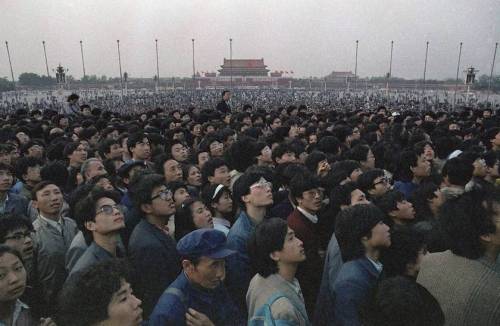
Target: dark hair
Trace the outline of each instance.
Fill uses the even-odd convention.
[[[10,172],[13,176],[15,175],[15,171],[13,167],[11,165],[3,163],[4,162],[0,162],[0,170],[6,171]]]
[[[112,139],[114,138],[111,138],[103,140],[99,145],[98,150],[98,151],[101,156],[102,159],[105,159],[105,154],[109,154],[111,150],[111,146],[117,144],[121,146],[121,145],[118,140]]]
[[[194,203],[198,202],[205,203],[201,199],[197,198],[193,198],[186,201],[176,213],[175,216],[175,238],[177,242],[183,237],[189,233],[197,229],[194,223],[193,218],[193,214],[192,207]]]
[[[342,205],[349,206],[351,205],[351,196],[352,192],[359,188],[353,182],[349,182],[342,185],[336,186],[338,187],[333,188],[330,194],[330,202],[329,200],[330,209],[336,212],[340,211]]]
[[[68,180],[69,174],[64,162],[60,161],[55,161],[47,164],[42,167],[40,171],[40,175],[42,180],[50,180],[54,182],[60,189],[64,189]]]
[[[219,158],[212,158],[206,162],[203,166],[201,170],[202,179],[202,183],[203,185],[208,183],[208,177],[214,176],[215,170],[223,166],[227,166],[227,164],[223,159]]]
[[[429,220],[427,221],[434,220],[436,217],[431,210],[430,206],[429,201],[436,197],[435,192],[440,189],[436,184],[429,182],[421,183],[416,190],[412,193],[410,201],[411,201],[414,207],[415,211],[415,220],[420,221]]]
[[[137,182],[132,182],[131,186],[131,192],[132,200],[135,206],[138,210],[142,212],[141,205],[151,203],[151,200],[153,189],[160,186],[165,185],[165,180],[163,176],[158,174],[148,173],[144,175],[138,175],[133,178]]]
[[[412,181],[414,174],[410,167],[416,167],[418,163],[418,157],[414,150],[406,150],[401,153],[397,161],[396,169],[394,178],[404,182],[408,182]]]
[[[436,298],[423,286],[405,277],[398,276],[391,278],[385,279],[380,282],[370,296],[367,303],[361,306],[360,317],[363,325],[370,326],[443,326],[445,323],[445,316]]]
[[[25,181],[23,177],[27,172],[28,168],[37,166],[37,165],[41,167],[43,166],[43,162],[39,159],[32,157],[22,157],[17,160],[15,167],[16,173],[16,177],[21,180]]]
[[[86,222],[95,221],[97,203],[100,199],[105,198],[109,198],[115,201],[116,204],[119,204],[120,200],[119,194],[115,192],[107,191],[98,187],[90,191],[90,193],[76,204],[75,211],[75,220],[79,228],[82,232],[86,241],[89,246],[93,239],[92,232],[87,229],[85,225]]]
[[[132,154],[131,149],[135,147],[137,143],[138,143],[142,142],[144,138],[148,138],[146,134],[142,132],[137,132],[128,136],[127,143],[127,150],[128,150],[130,154]]]
[[[250,194],[250,187],[254,184],[260,180],[260,178],[265,177],[264,174],[255,172],[248,172],[250,173],[245,173],[238,178],[235,182],[233,186],[233,198],[235,202],[239,205],[242,210],[246,211],[246,206],[241,197]]]
[[[345,210],[341,210],[336,219],[335,234],[337,238],[341,252],[342,258],[344,262],[356,259],[365,255],[365,248],[361,241],[364,236],[371,237],[371,231],[374,226],[383,220],[383,213],[375,206],[371,204],[361,204],[346,208]]]
[[[284,154],[289,153],[295,153],[293,149],[290,145],[285,143],[281,143],[272,150],[272,159],[275,163],[277,158],[281,158]]]
[[[221,98],[222,96],[223,98],[226,93],[230,93],[230,91],[228,90],[223,90],[221,94]]]
[[[37,192],[41,191],[41,190],[49,185],[56,185],[60,190],[62,193],[62,189],[54,182],[50,180],[43,180],[35,185],[32,190],[31,192],[32,200],[36,201],[37,199]]]
[[[24,261],[23,261],[21,253],[9,246],[4,244],[0,244],[0,256],[1,258],[4,254],[9,253],[17,257],[23,265],[24,267]]]
[[[2,214],[0,217],[0,243],[5,243],[6,239],[5,238],[9,232],[25,228],[30,231],[33,231],[33,227],[31,222],[24,216],[12,213],[10,214]]]
[[[470,162],[460,157],[456,157],[446,161],[442,169],[442,176],[448,178],[448,182],[454,185],[465,186],[469,182],[472,177],[474,168]]]
[[[87,268],[78,276],[65,283],[58,302],[59,308],[55,320],[58,325],[86,326],[93,325],[108,318],[108,307],[112,300],[114,294],[118,292],[121,287],[123,282],[130,279],[130,269],[124,260],[111,259],[91,265]]]
[[[391,245],[383,250],[380,259],[384,267],[384,273],[386,277],[401,276],[407,276],[407,264],[415,264],[417,260],[420,251],[425,250],[426,245],[425,243],[423,234],[407,226],[399,226],[392,229],[391,236]]]
[[[326,185],[330,188],[340,185],[343,181],[350,177],[353,171],[362,167],[358,161],[350,160],[344,160],[342,161],[336,162],[333,164],[324,181]]]
[[[379,177],[383,177],[385,174],[383,170],[381,169],[374,169],[369,171],[368,171],[360,175],[357,181],[358,187],[364,192],[368,195],[368,191],[374,188],[374,180]]]
[[[312,173],[316,174],[317,172],[318,164],[322,161],[327,160],[327,157],[325,153],[318,151],[312,151],[307,157],[305,161],[305,165],[311,173]]]
[[[394,223],[388,214],[393,211],[398,210],[397,204],[404,201],[405,199],[404,195],[400,192],[396,190],[390,190],[378,198],[374,199],[374,203],[386,216],[384,222],[391,227]]]
[[[318,150],[323,152],[329,154],[337,155],[340,149],[341,145],[340,141],[334,136],[325,136],[320,139],[317,144],[317,148]]]
[[[287,222],[279,218],[271,218],[266,220],[265,220],[257,226],[255,232],[252,233],[248,243],[248,248],[251,264],[254,267],[255,271],[263,277],[267,277],[270,275],[278,272],[278,267],[276,262],[270,258],[270,254],[273,252],[282,250],[288,230]]]
[[[249,137],[242,137],[235,142],[227,149],[226,153],[227,163],[231,168],[240,172],[245,172],[247,168],[256,162],[256,156],[260,155],[260,151],[257,152],[255,141]]]
[[[493,219],[496,214],[494,204],[500,205],[500,191],[492,188],[485,192],[474,188],[471,192],[465,192],[461,197],[450,199],[439,209],[439,219],[443,230],[449,239],[450,249],[454,254],[471,259],[477,259],[483,256],[485,250],[481,242],[480,237],[487,234],[492,234],[498,231]]]
[[[72,154],[78,147],[81,143],[78,141],[74,142],[71,142],[66,144],[63,151],[63,155],[64,159],[68,159],[68,156]]]
[[[500,133],[500,127],[492,127],[483,132],[482,138],[483,142],[484,145],[489,149],[493,148],[492,147],[491,140],[495,138],[498,133]]]
[[[351,148],[351,150],[347,153],[349,159],[354,160],[359,162],[363,162],[367,161],[367,157],[370,150],[370,146],[362,144],[358,144]]]
[[[319,181],[317,179],[314,175],[298,175],[293,177],[290,183],[290,194],[292,199],[296,200],[296,198],[302,198],[304,192],[309,190],[316,189],[320,187]]]

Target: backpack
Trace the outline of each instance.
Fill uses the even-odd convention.
[[[248,320],[248,326],[294,326],[298,324],[290,321],[284,320],[275,320],[272,315],[271,308],[272,304],[282,297],[288,298],[286,296],[278,292],[272,295],[264,304],[255,311],[253,316]],[[306,321],[308,321],[307,316],[304,316],[302,310],[295,305],[292,300],[288,300],[294,307],[303,316]]]

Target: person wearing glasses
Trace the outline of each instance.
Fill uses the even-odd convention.
[[[136,208],[140,212],[141,220],[132,232],[128,247],[129,256],[136,273],[136,282],[133,286],[143,303],[144,317],[147,319],[162,293],[171,282],[175,280],[180,270],[180,260],[176,250],[176,243],[169,233],[168,226],[169,217],[176,213],[172,192],[166,187],[164,176],[157,174],[146,174],[132,187],[132,199]]]
[[[125,227],[124,216],[121,207],[117,204],[119,201],[119,197],[116,193],[97,188],[89,193],[86,197],[79,201],[76,206],[76,219],[86,241],[89,246],[78,260],[72,269],[69,274],[70,278],[79,273],[86,268],[101,261],[124,256],[124,252],[120,249],[119,243],[121,242],[120,231]]]
[[[360,190],[364,192],[369,200],[372,200],[381,196],[390,190],[391,186],[389,180],[386,176],[384,170],[380,169],[374,169],[361,174],[358,178],[357,183]]]
[[[248,253],[247,244],[257,225],[263,221],[268,207],[273,204],[272,184],[265,179],[263,173],[251,172],[247,172],[237,179],[234,185],[233,190],[234,199],[241,209],[241,213],[227,235],[227,246],[238,253],[228,258],[227,265],[227,278],[226,283],[229,291],[232,297],[242,312],[246,312],[246,294],[250,281],[253,276]]]
[[[305,304],[308,313],[312,315],[321,280],[321,272],[323,269],[323,260],[320,256],[320,231],[317,214],[321,207],[323,196],[318,180],[311,174],[296,175],[291,181],[290,186],[290,195],[296,206],[295,210],[287,218],[288,225],[295,233],[298,239],[302,240],[307,260],[299,266],[297,273],[297,279],[302,286]]]

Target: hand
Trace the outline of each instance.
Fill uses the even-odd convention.
[[[209,320],[207,316],[191,308],[189,308],[187,313],[186,314],[186,324],[189,326],[214,326],[214,324]]]
[[[39,326],[57,326],[55,322],[50,318],[40,318],[40,321]]]

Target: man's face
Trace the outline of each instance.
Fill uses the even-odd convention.
[[[499,166],[500,168],[500,162],[498,159],[492,167],[487,167],[487,172],[489,176],[495,179],[499,177],[500,175]]]
[[[106,154],[106,158],[109,158],[115,160],[120,160],[122,159],[123,149],[119,144],[114,144],[110,146],[110,150],[109,154]]]
[[[372,248],[389,247],[391,243],[390,233],[389,232],[390,228],[385,224],[381,221],[379,223],[374,226],[371,230],[371,235],[369,239],[367,239],[367,244]]]
[[[429,176],[431,171],[431,165],[424,155],[420,155],[417,160],[417,166],[415,167],[410,167],[410,168],[413,173],[414,177],[419,178],[424,178]]]
[[[0,258],[0,273],[4,276],[0,278],[0,302],[13,302],[21,296],[24,292],[26,286],[27,274],[25,269],[20,259],[16,256],[10,253],[4,253]]]
[[[171,153],[174,159],[180,162],[183,162],[187,160],[188,158],[188,150],[183,144],[177,143],[179,144],[174,144],[171,148]]]
[[[385,176],[381,176],[376,178],[375,178],[373,182],[373,188],[369,190],[370,195],[375,197],[379,197],[386,193],[390,188],[390,185],[388,180]]]
[[[275,161],[279,164],[288,163],[288,162],[293,163],[296,161],[296,157],[294,152],[285,152],[281,157],[277,157]]]
[[[223,96],[223,100],[225,101],[229,101],[229,100],[231,97],[231,93],[229,92],[225,92],[225,94]]]
[[[182,173],[182,169],[180,163],[175,160],[171,159],[170,159],[165,162],[163,167],[164,169],[164,175],[166,182],[177,181],[182,181],[183,176]]]
[[[39,145],[35,144],[29,148],[27,152],[27,156],[28,156],[41,159],[43,158],[43,147]]]
[[[474,176],[482,178],[486,176],[487,174],[487,168],[485,160],[481,158],[477,158],[473,163],[473,169],[474,167],[473,174]]]
[[[154,188],[151,195],[152,200],[151,201],[152,215],[165,218],[170,216],[175,213],[175,206],[172,194],[169,190],[167,190],[166,186],[162,185]]]
[[[87,180],[89,180],[96,176],[103,175],[105,175],[107,173],[103,164],[101,161],[91,161],[86,172],[86,176]]]
[[[500,147],[500,132],[495,135],[495,136],[491,141],[493,146],[496,147]]]
[[[194,136],[199,137],[201,136],[202,130],[202,126],[200,124],[196,124],[193,128],[192,133]]]
[[[273,252],[271,257],[275,260],[279,259],[279,261],[283,263],[294,264],[300,263],[306,259],[305,251],[304,248],[303,243],[300,239],[295,236],[295,232],[290,228],[288,226],[287,232],[283,246],[282,250],[280,251]]]
[[[0,162],[6,164],[10,165],[12,161],[11,158],[11,156],[9,152],[2,151],[1,153],[0,151]]]
[[[84,144],[79,144],[78,146],[68,157],[70,161],[71,162],[75,164],[82,164],[87,158],[87,151],[85,148]]]
[[[56,217],[58,216],[63,204],[63,195],[58,186],[54,184],[48,184],[48,185],[36,192],[36,197],[33,203],[43,216],[50,217]]]
[[[363,171],[359,168],[355,168],[351,173],[349,177],[350,178],[352,182],[357,182],[358,179],[361,174],[363,174]]]
[[[321,207],[321,203],[323,196],[322,192],[320,189],[316,188],[315,189],[311,189],[303,192],[302,194],[302,198],[297,198],[297,200],[299,207],[312,214],[315,214]]]
[[[435,154],[433,148],[428,143],[426,146],[425,144],[423,156],[429,161],[431,161],[435,158]]]
[[[109,322],[109,325],[140,325],[142,321],[142,315],[143,311],[140,306],[142,302],[133,294],[129,283],[122,279],[120,289],[114,293],[108,306],[108,319],[104,322]]]
[[[191,166],[193,167],[190,167],[188,172],[187,183],[190,185],[197,186],[201,186],[202,181],[201,176],[201,174],[199,168],[195,166]]]
[[[272,151],[270,147],[269,146],[265,146],[261,151],[261,155],[260,158],[262,162],[267,163],[272,163]]]
[[[351,197],[350,206],[352,206],[360,204],[367,204],[370,202],[366,199],[366,195],[361,190],[357,189],[355,189],[355,190],[351,192]]]
[[[228,214],[232,212],[233,210],[233,202],[230,194],[226,191],[224,191],[224,192],[217,202],[213,202],[212,206],[214,209],[222,214]]]
[[[214,171],[214,175],[208,177],[208,181],[213,184],[221,184],[227,187],[229,187],[230,186],[231,178],[228,167],[224,165],[217,168]]]
[[[274,119],[271,125],[270,124],[271,128],[271,129],[275,130],[276,129],[280,127],[281,127],[282,123],[281,125],[281,119],[277,118],[275,119]]]
[[[217,141],[213,141],[209,146],[210,151],[210,155],[213,157],[220,157],[222,156],[224,151],[224,147],[223,143]]]
[[[98,200],[96,204],[95,221],[90,221],[86,223],[86,228],[91,231],[100,234],[104,235],[117,232],[125,227],[124,216],[122,212],[118,207],[115,201],[110,198],[105,197]]]
[[[31,232],[25,227],[21,227],[21,228],[11,231],[6,234],[4,244],[18,251],[22,256],[24,260],[30,260],[33,256],[33,241]]]
[[[401,200],[403,201],[397,202],[397,210],[390,212],[389,215],[401,221],[406,222],[415,218],[415,211],[412,204],[406,200]]]
[[[16,137],[22,145],[23,145],[29,142],[30,140],[30,138],[26,133],[22,132],[18,132],[16,135]]]
[[[199,261],[198,265],[194,265],[190,262],[187,262],[184,267],[191,281],[200,286],[207,289],[215,289],[224,281],[225,277],[225,259],[213,259],[208,257],[202,256]]]
[[[272,185],[271,183],[267,181],[263,178],[258,181],[250,186],[250,191],[248,195],[242,196],[242,200],[247,204],[258,207],[265,207],[273,204]]]
[[[210,154],[207,152],[202,152],[198,153],[198,165],[200,169],[202,168],[205,163],[209,160],[210,160]]]
[[[12,186],[13,178],[11,171],[7,170],[0,170],[0,192],[5,192],[9,191]]]
[[[35,165],[37,166],[29,167],[28,167],[25,175],[23,175],[24,180],[28,183],[35,184],[41,181],[40,171],[41,169],[40,165]]]
[[[138,160],[147,160],[150,158],[151,154],[151,148],[149,140],[145,137],[143,140],[135,144],[135,146],[131,148],[132,155],[133,159]]]

